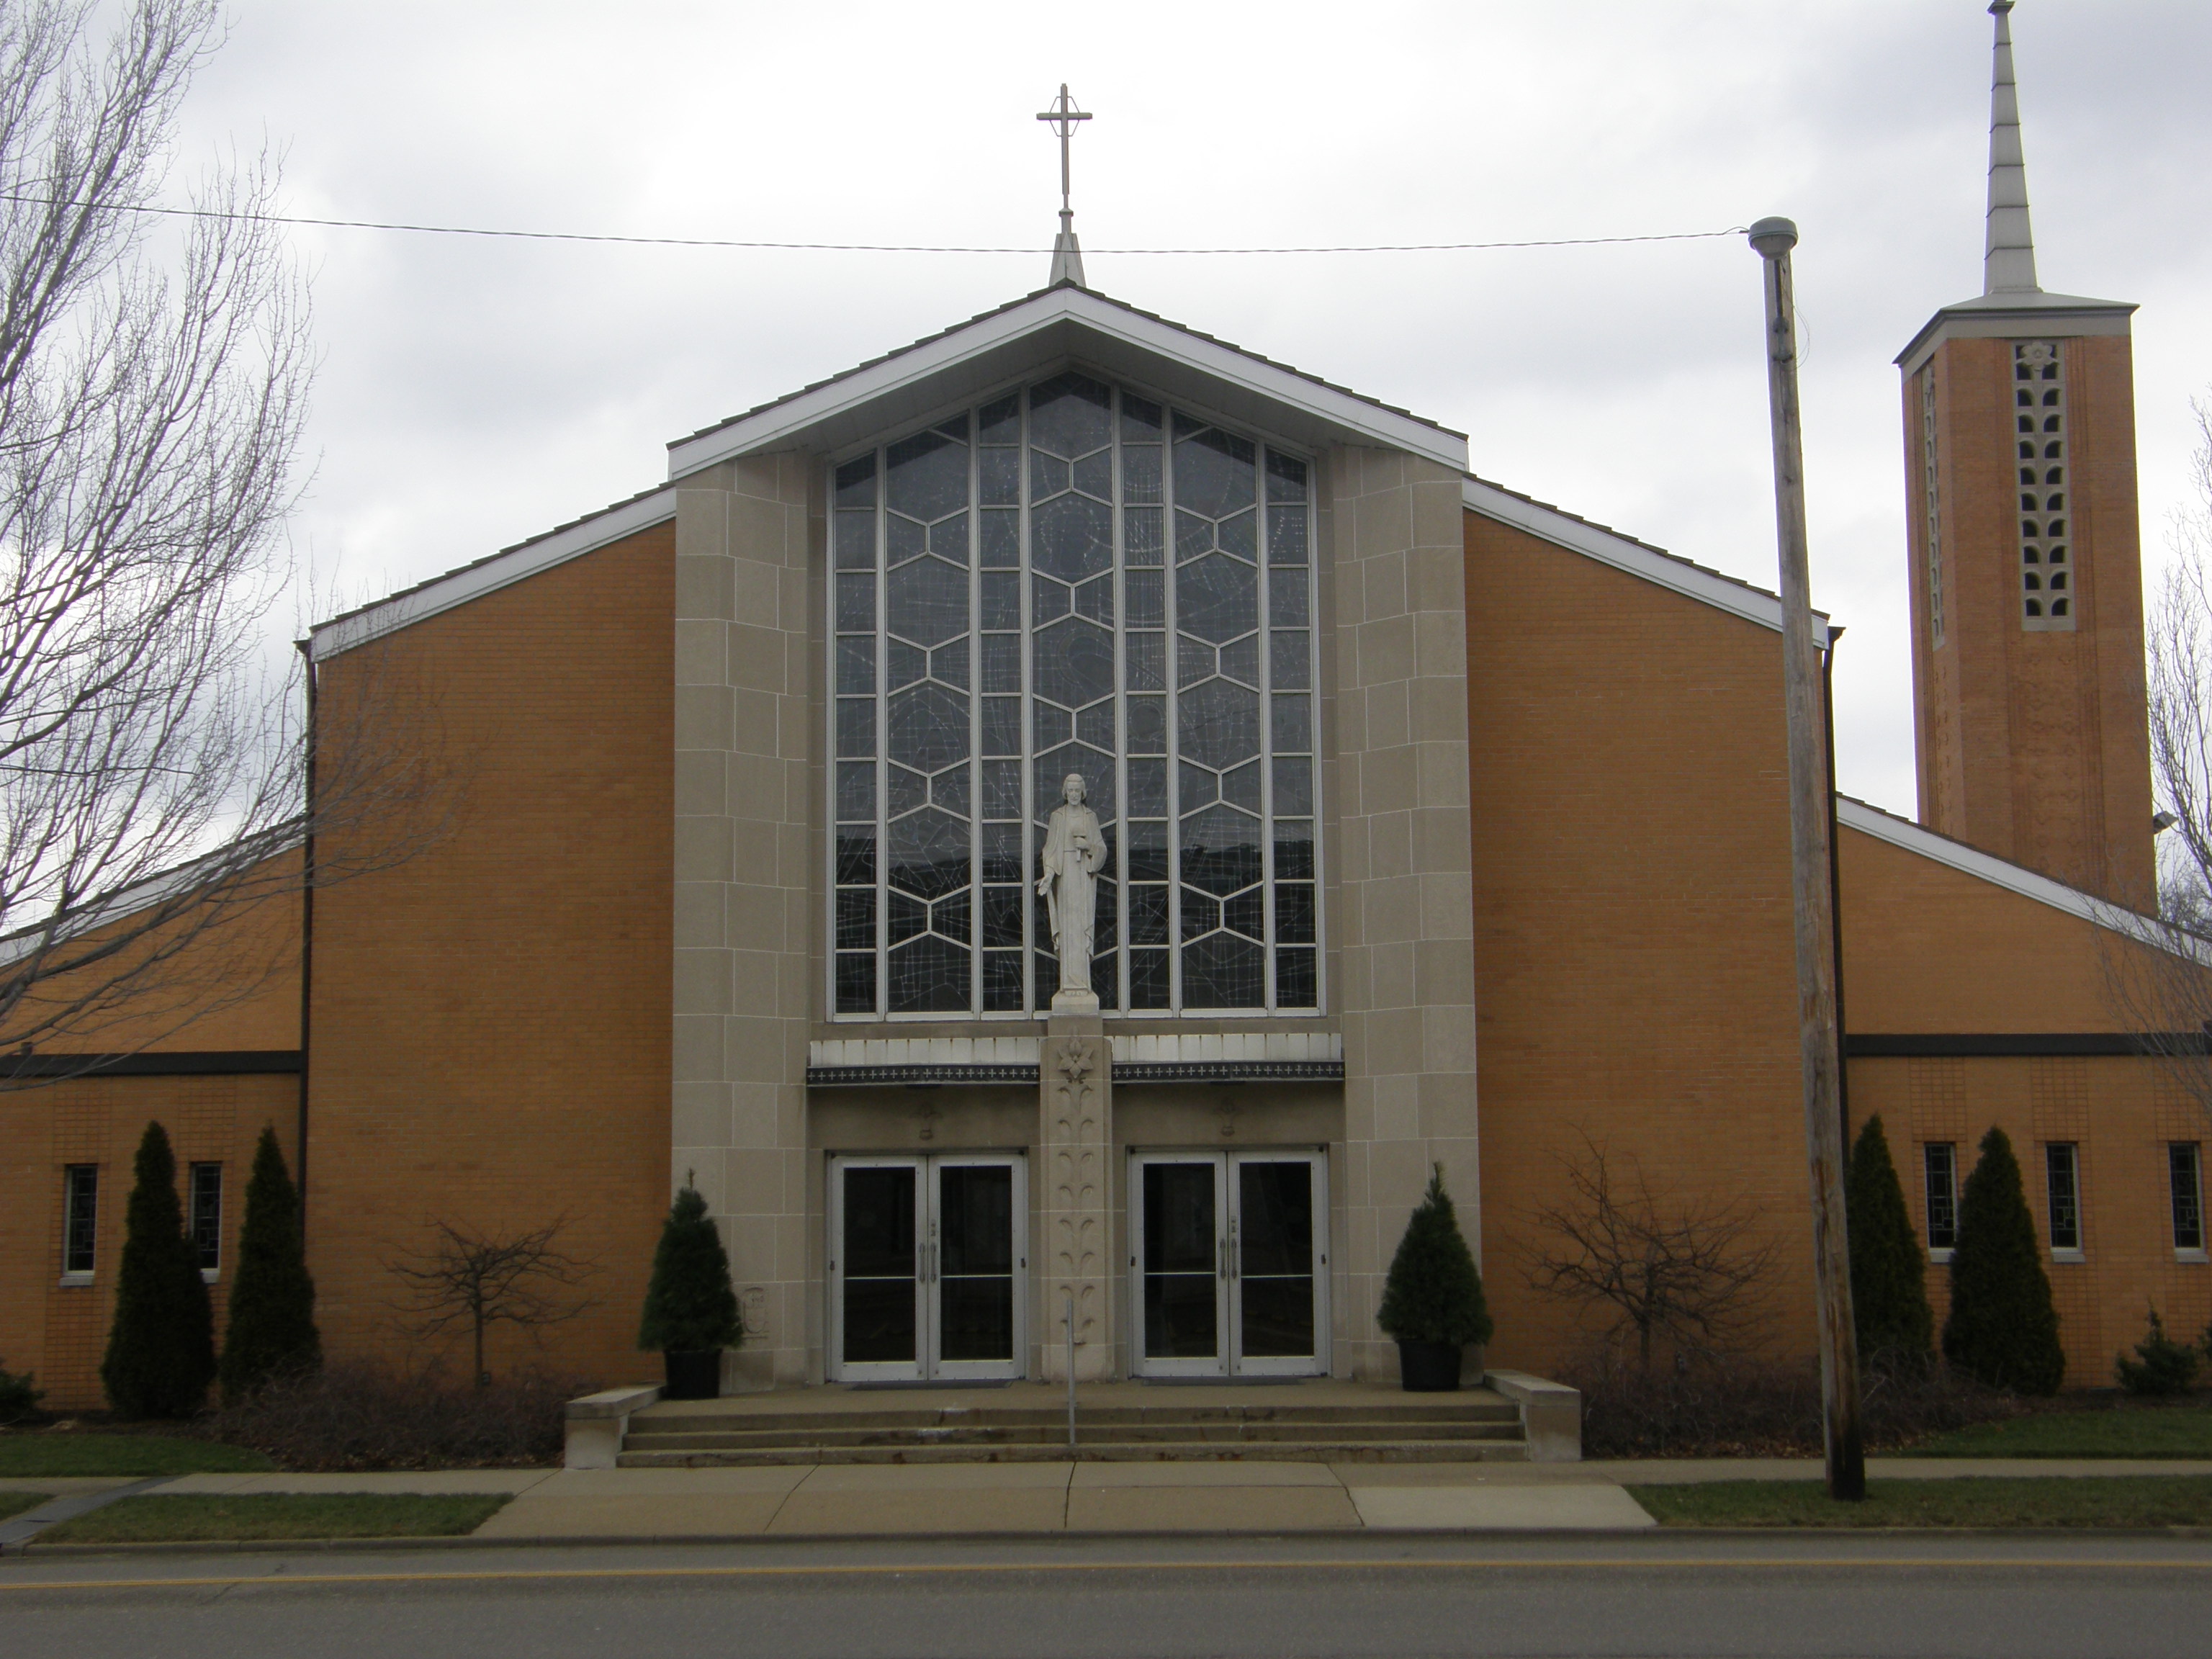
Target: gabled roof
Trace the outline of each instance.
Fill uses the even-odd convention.
[[[2166,923],[2002,859],[1857,799],[1838,793],[1838,822],[1845,826],[2141,943],[2212,965],[2212,943],[2194,940]]]
[[[1058,359],[1079,361],[1202,405],[1221,416],[1317,447],[1334,443],[1364,443],[1409,451],[1461,471],[1468,465],[1466,437],[1439,424],[1090,289],[1063,282],[670,444],[671,479],[737,456],[778,449],[833,450],[954,405]]]
[[[1462,487],[1464,507],[1691,598],[1779,632],[1782,626],[1781,603],[1778,595],[1551,505],[1469,474]],[[1816,626],[1825,628],[1829,621],[1826,612],[1814,611]]]

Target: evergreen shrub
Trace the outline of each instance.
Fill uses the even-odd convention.
[[[2051,1292],[2016,1157],[2002,1129],[1992,1127],[1980,1142],[1978,1159],[1960,1194],[1955,1247],[1950,1266],[1952,1301],[1942,1338],[1943,1355],[1985,1385],[2032,1395],[2050,1395],[2061,1386],[2065,1363]]]
[[[33,1373],[15,1374],[0,1366],[0,1425],[7,1425],[25,1420],[36,1413],[39,1401],[44,1397],[44,1392],[34,1386],[35,1378]]]
[[[272,1127],[264,1127],[256,1148],[240,1236],[220,1370],[224,1401],[234,1405],[276,1376],[311,1373],[321,1365],[319,1336],[313,1317],[315,1286],[306,1266],[300,1201]]]
[[[1934,1324],[1925,1285],[1926,1257],[1911,1221],[1879,1115],[1869,1118],[1854,1143],[1845,1183],[1851,1284],[1858,1351],[1863,1361],[1887,1354],[1905,1360],[1925,1360],[1933,1353]]]
[[[744,1331],[726,1254],[702,1196],[688,1184],[675,1197],[657,1247],[637,1343],[641,1349],[682,1352],[698,1352],[742,1346]]]
[[[176,1162],[166,1132],[159,1121],[149,1121],[135,1157],[135,1183],[127,1205],[125,1242],[118,1273],[113,1320],[100,1374],[111,1407],[125,1418],[182,1418],[199,1412],[216,1372],[211,1304],[195,1250],[186,1234],[176,1182]]]
[[[1389,1267],[1376,1322],[1395,1340],[1459,1346],[1487,1342],[1494,1329],[1478,1269],[1456,1221],[1455,1207],[1443,1184],[1441,1164],[1435,1166],[1422,1201],[1412,1214]]]
[[[2190,1346],[2174,1340],[2165,1333],[2160,1316],[2154,1307],[2148,1310],[2147,1335],[2134,1348],[2135,1358],[2121,1353],[2116,1359],[2116,1378],[2129,1394],[2147,1396],[2166,1396],[2186,1392],[2193,1381],[2200,1364],[2197,1352]]]

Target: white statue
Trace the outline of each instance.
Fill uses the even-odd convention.
[[[1063,780],[1063,804],[1051,812],[1042,855],[1043,872],[1037,884],[1037,892],[1047,899],[1050,926],[1060,966],[1060,982],[1054,1006],[1096,1008],[1098,1005],[1089,981],[1095,920],[1097,873],[1106,860],[1106,848],[1097,816],[1085,804],[1085,787],[1080,774],[1071,773]]]

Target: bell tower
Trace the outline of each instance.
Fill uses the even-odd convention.
[[[2130,304],[2048,293],[2038,285],[2008,23],[2014,0],[1996,0],[1984,294],[1939,310],[1902,353],[1919,821],[1932,830],[2112,900],[2154,908],[2152,803],[2148,751]]]

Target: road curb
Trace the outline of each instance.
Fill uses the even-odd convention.
[[[324,1540],[63,1543],[17,1545],[7,1553],[20,1557],[52,1559],[99,1556],[227,1555],[526,1549],[867,1544],[1006,1544],[1013,1542],[1139,1540],[1162,1542],[1213,1540],[1281,1540],[1325,1538],[1669,1540],[1696,1537],[1741,1539],[1868,1537],[2038,1539],[2063,1536],[2212,1539],[2212,1527],[2156,1528],[1663,1527],[1634,1528],[1412,1528],[1192,1529],[1029,1532],[617,1534],[479,1537],[474,1535]]]

